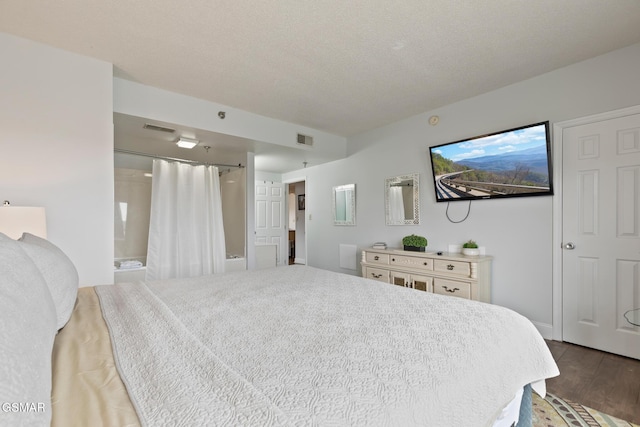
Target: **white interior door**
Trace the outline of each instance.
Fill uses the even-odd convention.
[[[640,327],[629,324],[624,315],[629,309],[640,308],[640,113],[562,129],[562,142],[563,171],[562,176],[562,245],[562,283],[563,339],[569,342],[640,359]]]
[[[285,216],[285,199],[284,184],[270,181],[256,181],[255,186],[255,207],[256,211],[255,240],[256,244],[276,244],[276,264],[281,266],[283,258],[282,254],[287,246]]]

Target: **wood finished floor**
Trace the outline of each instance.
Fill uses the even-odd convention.
[[[640,360],[632,359],[568,343],[555,341],[546,341],[560,370],[560,376],[547,381],[547,391],[557,396],[592,408],[627,421],[640,424]]]

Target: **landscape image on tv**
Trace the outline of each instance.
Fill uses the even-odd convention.
[[[430,153],[437,202],[447,201],[529,196],[549,195],[553,194],[551,171],[549,123],[543,122],[432,147]]]

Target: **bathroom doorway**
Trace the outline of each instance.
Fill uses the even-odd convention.
[[[152,162],[157,156],[114,152],[114,176],[115,180],[114,197],[114,283],[144,280],[146,273],[146,264],[151,206],[152,174]],[[245,238],[246,234],[246,168],[219,167],[220,185],[226,252],[225,271],[246,270]]]

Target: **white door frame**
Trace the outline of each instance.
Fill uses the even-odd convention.
[[[246,222],[245,251],[247,259],[246,262],[246,266],[247,270],[254,270],[256,265],[255,248],[255,171],[255,154],[251,152],[247,152],[247,160],[245,181],[246,195],[246,209],[245,214]]]
[[[301,182],[305,182],[305,212],[304,216],[305,230],[305,236],[304,240],[305,250],[305,265],[309,265],[309,251],[307,238],[308,234],[308,219],[310,215],[309,208],[310,210],[309,196],[308,198],[309,190],[309,183],[307,177],[303,175],[299,177],[283,180],[283,184],[285,185],[285,193],[288,194],[288,189],[290,184]],[[285,215],[287,217],[283,219],[287,225],[287,234],[288,232],[288,214],[289,210],[288,201],[288,196],[285,199]]]
[[[640,113],[640,105],[583,117],[553,124],[553,167],[554,181],[553,214],[552,283],[552,340],[563,341],[563,325],[562,321],[563,315],[563,284],[562,243],[563,219],[562,203],[563,199],[562,188],[563,160],[562,156],[563,148],[563,129],[608,120]]]

